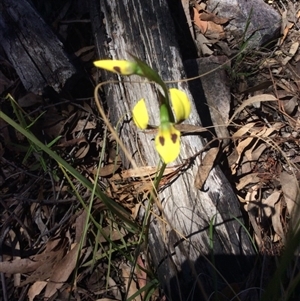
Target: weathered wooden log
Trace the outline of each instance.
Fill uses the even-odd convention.
[[[41,94],[46,86],[52,86],[58,93],[64,87],[65,83],[76,71],[63,49],[63,45],[51,29],[38,14],[32,5],[26,0],[20,1],[6,0],[2,0],[0,4],[0,38],[1,44],[8,58],[13,65],[26,90],[30,91],[34,93]]]
[[[223,282],[212,266],[219,270],[229,282],[238,280],[249,271],[243,263],[254,253],[250,240],[242,227],[243,220],[238,201],[229,183],[218,166],[212,169],[202,190],[197,190],[193,185],[198,168],[202,162],[199,156],[186,167],[184,172],[160,191],[159,196],[164,211],[162,216],[166,219],[166,223],[154,218],[151,223],[149,231],[149,246],[154,264],[163,288],[171,300],[201,300],[215,288],[219,288]],[[99,58],[125,59],[132,60],[130,52],[157,70],[165,81],[182,79],[186,76],[178,46],[174,25],[167,1],[119,0],[112,1],[106,0],[100,1],[100,7],[97,7],[98,0],[91,0],[91,19]],[[140,98],[145,97],[150,116],[150,124],[158,124],[158,105],[156,88],[150,84],[132,82],[141,79],[136,77],[124,78],[102,71],[102,80],[119,79],[119,84],[107,85],[105,89],[106,98],[111,120],[114,125],[124,119],[124,112],[130,112],[134,105]],[[119,134],[138,165],[147,164],[155,167],[159,159],[154,147],[153,136],[137,130],[132,122],[123,122]],[[173,165],[182,163],[205,147],[205,141],[198,135],[183,137],[180,157]],[[201,121],[195,103],[204,102],[203,95],[192,94],[188,84],[184,82],[172,85],[186,92],[192,102],[192,113],[187,123],[201,126]],[[170,1],[171,6],[180,6],[180,1]],[[198,92],[201,93],[201,83],[198,79]],[[130,168],[128,160],[124,159],[124,165]],[[189,35],[189,29],[183,34]],[[210,229],[214,230],[209,234]]]

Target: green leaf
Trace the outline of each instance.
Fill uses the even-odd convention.
[[[18,131],[28,139],[40,149],[54,159],[57,163],[61,165],[73,176],[81,182],[81,184],[91,191],[93,190],[94,186],[91,182],[82,175],[74,168],[70,165],[58,155],[43,143],[37,139],[34,135],[23,128],[4,113],[0,110],[0,118],[1,118]],[[130,215],[125,209],[110,198],[97,187],[95,194],[106,206],[109,210],[113,212],[123,220],[126,224],[130,226],[132,230],[137,230],[136,224],[130,219]]]

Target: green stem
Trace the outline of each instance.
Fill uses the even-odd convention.
[[[144,234],[145,232],[145,243],[146,247],[148,245],[149,237],[149,231],[151,219],[151,208],[153,204],[154,198],[158,197],[157,196],[158,187],[164,173],[165,169],[167,165],[163,163],[160,169],[158,174],[155,179],[154,184],[154,186],[150,193],[149,201],[145,212],[146,216],[143,221],[142,228],[143,229],[145,229]],[[148,264],[150,261],[148,254],[148,252],[144,252],[146,253],[146,260]],[[138,245],[140,245],[142,240],[142,235],[141,235],[139,240]],[[153,272],[151,269],[151,273],[153,274]],[[150,267],[150,264],[147,265]]]

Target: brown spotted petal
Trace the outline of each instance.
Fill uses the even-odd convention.
[[[164,163],[168,164],[175,160],[178,156],[180,152],[180,132],[170,123],[165,123],[167,124],[163,124],[159,127],[157,136],[155,138],[155,145],[156,149]]]

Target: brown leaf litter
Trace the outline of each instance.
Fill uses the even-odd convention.
[[[85,204],[93,201],[92,213],[101,231],[90,222],[88,234],[79,251],[79,245],[85,225],[87,213],[86,208],[82,208],[61,171],[53,162],[45,158],[48,170],[44,171],[38,169],[37,154],[26,157],[30,149],[25,138],[9,127],[0,118],[1,136],[0,146],[1,168],[0,180],[1,188],[2,259],[0,269],[5,275],[10,297],[25,288],[29,300],[45,297],[52,298],[67,298],[72,294],[79,300],[88,300],[87,296],[95,299],[121,300],[125,289],[131,296],[146,285],[145,262],[139,253],[137,258],[140,269],[129,266],[121,253],[114,254],[113,265],[109,265],[107,260],[114,244],[124,241],[134,250],[135,238],[129,230],[120,226],[118,218],[113,221],[100,199],[91,199],[91,193],[74,181],[73,185]],[[299,24],[300,11],[298,5],[290,3],[286,10],[277,5],[282,17],[282,36],[273,50],[257,50],[233,61],[233,68],[226,69],[230,77],[233,97],[231,117],[227,125],[230,132],[231,144],[222,149],[222,145],[210,148],[196,155],[203,155],[195,183],[195,189],[201,189],[212,167],[218,163],[222,165],[248,216],[256,243],[263,254],[279,254],[283,248],[287,231],[291,226],[289,222],[298,192],[300,155],[299,142],[300,117],[299,102],[300,75]],[[27,123],[37,120],[30,128],[39,139],[48,143],[57,137],[62,136],[52,148],[74,166],[79,172],[92,181],[99,175],[98,184],[112,199],[122,205],[134,220],[138,216],[144,200],[153,187],[153,182],[156,172],[156,166],[142,166],[136,169],[123,169],[117,145],[110,135],[105,134],[106,129],[99,117],[93,101],[91,79],[78,83],[79,90],[68,91],[60,95],[50,93],[45,96],[28,93],[20,83],[10,63],[3,58],[0,70],[0,93],[12,93],[23,111]],[[182,1],[199,51],[204,56],[219,53],[231,56],[237,51],[232,45],[237,45],[237,41],[230,41],[225,33],[226,25],[232,20],[206,10],[206,1],[193,1],[191,8],[188,1]],[[94,58],[94,45],[89,45],[89,33],[80,22],[73,25],[67,23],[59,28],[61,35],[69,35],[69,41],[77,41],[70,46],[84,64]],[[174,166],[166,168],[160,187],[162,189],[183,173],[186,167],[194,161],[189,157],[182,166]],[[178,126],[184,135],[202,134],[208,130],[199,126],[182,124]],[[72,282],[77,260],[81,265],[75,283]],[[10,104],[4,100],[1,104],[1,110],[10,112]],[[60,12],[67,15],[68,9],[67,2]],[[96,72],[91,71],[92,77],[98,81]],[[65,27],[75,29],[65,32]],[[93,262],[92,258],[99,258]]]

